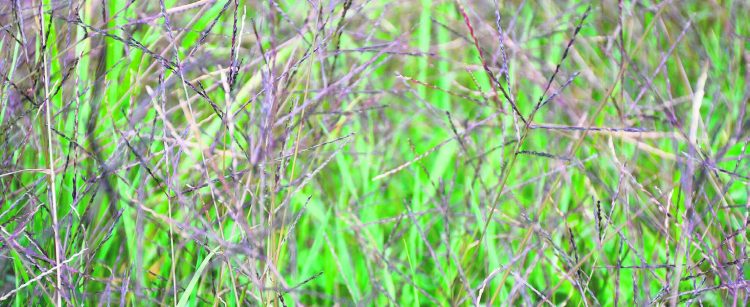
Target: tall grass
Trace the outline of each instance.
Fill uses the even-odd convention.
[[[374,0],[310,1],[168,0],[152,1],[10,0],[0,3],[0,299],[1,305],[176,305],[180,306],[299,305],[747,305],[750,268],[746,265],[750,204],[748,92],[750,27],[743,19],[750,6],[744,1],[548,1]]]

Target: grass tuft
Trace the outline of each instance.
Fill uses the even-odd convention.
[[[750,6],[746,1],[495,1],[429,0],[398,2],[386,0],[334,1],[159,0],[153,1],[11,0],[0,3],[0,305],[172,305],[176,306],[313,305],[748,305],[748,226],[750,222],[749,130],[750,25],[741,19]]]

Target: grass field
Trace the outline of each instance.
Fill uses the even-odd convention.
[[[750,93],[750,2],[742,0],[629,1],[358,0],[302,1],[176,0],[2,0],[0,8],[0,306],[84,305],[88,306],[389,305],[424,306],[469,305],[748,305],[750,270],[748,259],[750,212],[750,118],[748,112]]]

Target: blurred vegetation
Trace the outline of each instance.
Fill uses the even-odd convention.
[[[749,219],[748,96],[750,24],[742,21],[750,7],[747,1],[537,1],[361,0],[304,1],[172,0],[148,1],[10,0],[0,3],[0,300],[3,305],[177,305],[181,306],[294,305],[634,305],[658,304],[747,305],[750,269],[746,263]]]

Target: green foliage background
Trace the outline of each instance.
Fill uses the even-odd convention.
[[[0,3],[0,102],[0,299],[15,306],[64,304],[179,305],[516,305],[747,304],[748,182],[748,84],[750,25],[744,21],[747,1],[385,1],[236,1],[232,0],[96,1],[15,1]]]

